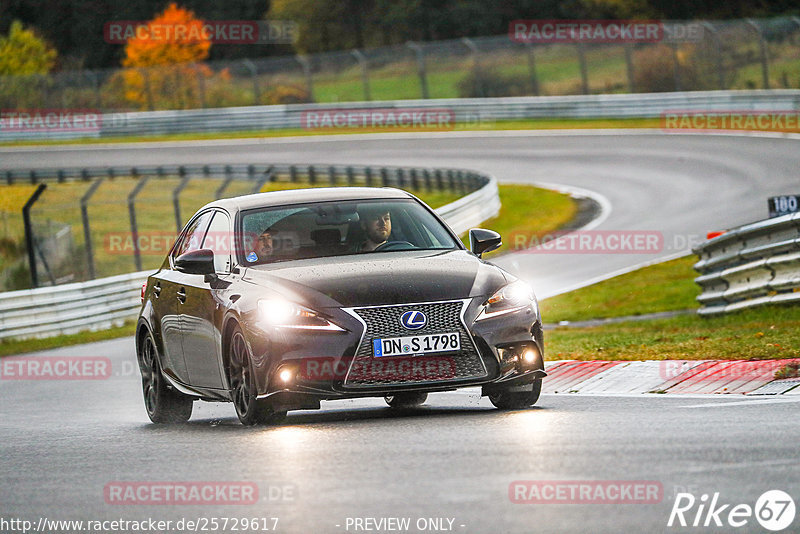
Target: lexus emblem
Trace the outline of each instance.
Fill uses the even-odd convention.
[[[416,310],[411,310],[402,314],[400,318],[400,322],[405,329],[413,330],[417,330],[425,327],[428,321],[426,316],[423,312]]]

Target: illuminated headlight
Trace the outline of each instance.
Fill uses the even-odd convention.
[[[520,279],[505,286],[499,290],[484,303],[484,307],[477,319],[479,320],[529,308],[533,311],[537,317],[539,313],[538,304],[533,289],[525,282]]]
[[[523,352],[522,359],[524,363],[530,364],[536,361],[537,354],[534,350],[529,348],[530,349],[527,349]]]
[[[275,327],[342,332],[344,329],[322,317],[316,312],[298,304],[282,299],[263,299],[258,301],[258,313],[260,321],[269,326]]]

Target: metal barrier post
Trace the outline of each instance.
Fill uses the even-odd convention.
[[[632,44],[627,42],[624,46],[625,57],[626,63],[626,69],[628,81],[628,88],[630,93],[636,93],[635,87],[634,68],[632,54]]]
[[[88,211],[88,203],[90,199],[104,180],[104,178],[100,177],[92,183],[86,192],[81,198],[80,203],[81,214],[85,245],[89,278],[93,280],[96,276],[93,248],[92,237],[89,220]]]
[[[415,191],[419,190],[419,183],[417,174],[417,170],[413,167],[410,171],[411,188]]]
[[[188,184],[191,179],[190,175],[187,175],[184,166],[179,166],[179,174],[182,178],[178,186],[173,190],[172,197],[173,202],[177,233],[180,233],[182,226],[182,220],[180,206],[179,196]]]
[[[266,183],[273,181],[273,166],[269,166],[261,175],[253,189],[251,193],[259,193]],[[250,170],[254,170],[254,166],[250,165],[249,168]]]
[[[242,64],[250,71],[252,81],[254,98],[253,99],[253,104],[258,105],[260,101],[260,92],[257,75],[257,70],[253,62],[246,58],[242,60]]]
[[[366,58],[362,52],[357,49],[353,49],[351,53],[359,64],[361,68],[361,72],[363,88],[364,92],[364,98],[367,102],[371,100],[368,72],[368,66]]]
[[[227,164],[224,171],[225,173],[225,178],[222,183],[215,192],[215,198],[218,199],[222,198],[222,196],[225,190],[233,180],[233,176],[231,167]]]
[[[479,87],[479,92],[481,97],[486,97],[487,96],[485,89],[486,89],[480,74],[481,68],[479,58],[479,50],[473,41],[466,37],[462,37],[461,42],[471,51],[473,62],[473,71],[475,79]]]
[[[432,190],[431,178],[430,173],[428,169],[424,169],[423,172],[425,187],[426,192],[430,193]]]
[[[711,35],[715,45],[715,59],[718,82],[718,89],[723,90],[725,89],[724,74],[722,59],[722,53],[720,39],[717,31],[710,22],[704,21],[703,26]]]
[[[201,66],[197,64],[193,64],[193,70],[196,76],[198,87],[198,99],[200,104],[200,108],[206,108],[205,85],[205,78]]]
[[[409,48],[415,53],[418,75],[420,80],[422,99],[430,99],[427,80],[424,52],[421,46],[413,41],[410,41],[405,44]]]
[[[138,68],[139,71],[143,78],[147,105],[147,110],[154,111],[154,102],[150,83],[149,72],[148,68]]]
[[[673,72],[675,88],[675,91],[681,91],[680,66],[678,51],[678,43],[673,41],[672,45],[673,61],[673,65],[674,69]]]
[[[140,253],[138,239],[138,229],[135,210],[135,199],[136,197],[150,179],[151,177],[147,176],[143,178],[140,178],[138,183],[127,197],[127,201],[133,245],[134,259],[136,270],[137,272],[142,270],[141,254]]]
[[[540,90],[536,69],[534,50],[533,44],[527,41],[525,44],[528,67],[531,85],[532,95],[539,96]]]
[[[760,55],[762,75],[762,83],[764,89],[769,89],[768,61],[766,40],[765,39],[761,27],[752,19],[746,19],[747,24],[754,28],[757,33],[759,42]]]
[[[24,205],[22,209],[26,246],[27,248],[32,287],[35,288],[39,286],[38,276],[35,258],[35,240],[30,215],[30,211],[33,205],[48,186],[44,183],[41,183]]]
[[[313,85],[312,71],[310,63],[306,57],[300,55],[296,55],[295,58],[302,68],[305,76],[308,95],[311,102],[314,102]]]
[[[439,192],[444,190],[444,186],[442,173],[441,169],[436,169],[435,173],[436,186]]]
[[[577,49],[580,69],[582,86],[582,93],[589,95],[589,90],[588,69],[585,54],[585,48],[583,42],[576,43]]]

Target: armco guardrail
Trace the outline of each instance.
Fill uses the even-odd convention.
[[[107,329],[134,317],[140,306],[139,291],[149,272],[145,271],[83,282],[43,288],[0,293],[0,339],[22,339],[75,333],[80,331]]]
[[[800,212],[757,222],[733,229],[693,249],[700,259],[693,267],[702,275],[695,279],[704,292],[697,299],[702,305],[698,313],[702,315],[712,315],[772,303],[800,302]]]
[[[135,317],[140,305],[139,289],[151,271],[140,271],[135,273],[71,284],[11,292],[0,293],[0,340],[42,337],[108,328]],[[348,185],[412,185],[416,188],[442,188],[449,184],[451,188],[472,191],[465,196],[436,210],[455,232],[460,234],[488,219],[497,215],[500,205],[496,178],[470,171],[447,169],[377,168],[348,166],[343,173]],[[290,177],[311,171],[311,176],[319,175],[323,167],[330,183],[345,185],[337,181],[339,168],[331,166],[271,166],[270,177],[280,176],[279,171],[286,171]],[[74,169],[61,169],[35,173],[36,180],[65,180],[86,177],[90,172],[78,172]],[[253,176],[253,165],[236,172],[228,166],[228,176],[244,178]],[[266,174],[256,173],[256,179],[263,180]]]
[[[555,118],[646,118],[659,117],[666,112],[717,111],[735,112],[754,111],[800,111],[800,90],[781,90],[709,91],[689,92],[529,97],[485,98],[353,102],[334,104],[304,104],[102,114],[97,131],[61,131],[57,129],[36,131],[0,130],[0,141],[31,139],[134,136],[212,132],[305,129],[304,118],[309,113],[334,110],[414,110],[431,109],[448,111],[455,123],[478,126],[500,120]]]

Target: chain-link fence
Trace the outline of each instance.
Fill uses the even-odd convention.
[[[0,291],[75,282],[159,268],[182,227],[195,211],[207,203],[219,198],[301,187],[354,186],[391,186],[413,191],[434,208],[448,204],[485,185],[485,179],[470,171],[412,168],[282,164],[278,165],[199,165],[181,166],[53,169],[37,171],[34,179],[16,171],[7,172],[5,190],[16,191],[21,206],[38,190],[34,182],[47,184],[33,203],[29,213],[30,227],[27,233],[18,211],[7,214],[0,244]]]
[[[585,41],[553,44],[516,42],[510,35],[424,43],[300,56],[176,65],[154,68],[59,72],[48,75],[0,77],[0,109],[90,109],[108,111],[182,109],[310,102],[326,103],[377,100],[676,91],[716,89],[800,88],[800,17],[785,17],[771,19],[723,21],[675,21],[662,23],[668,30],[658,42],[616,43]]]

